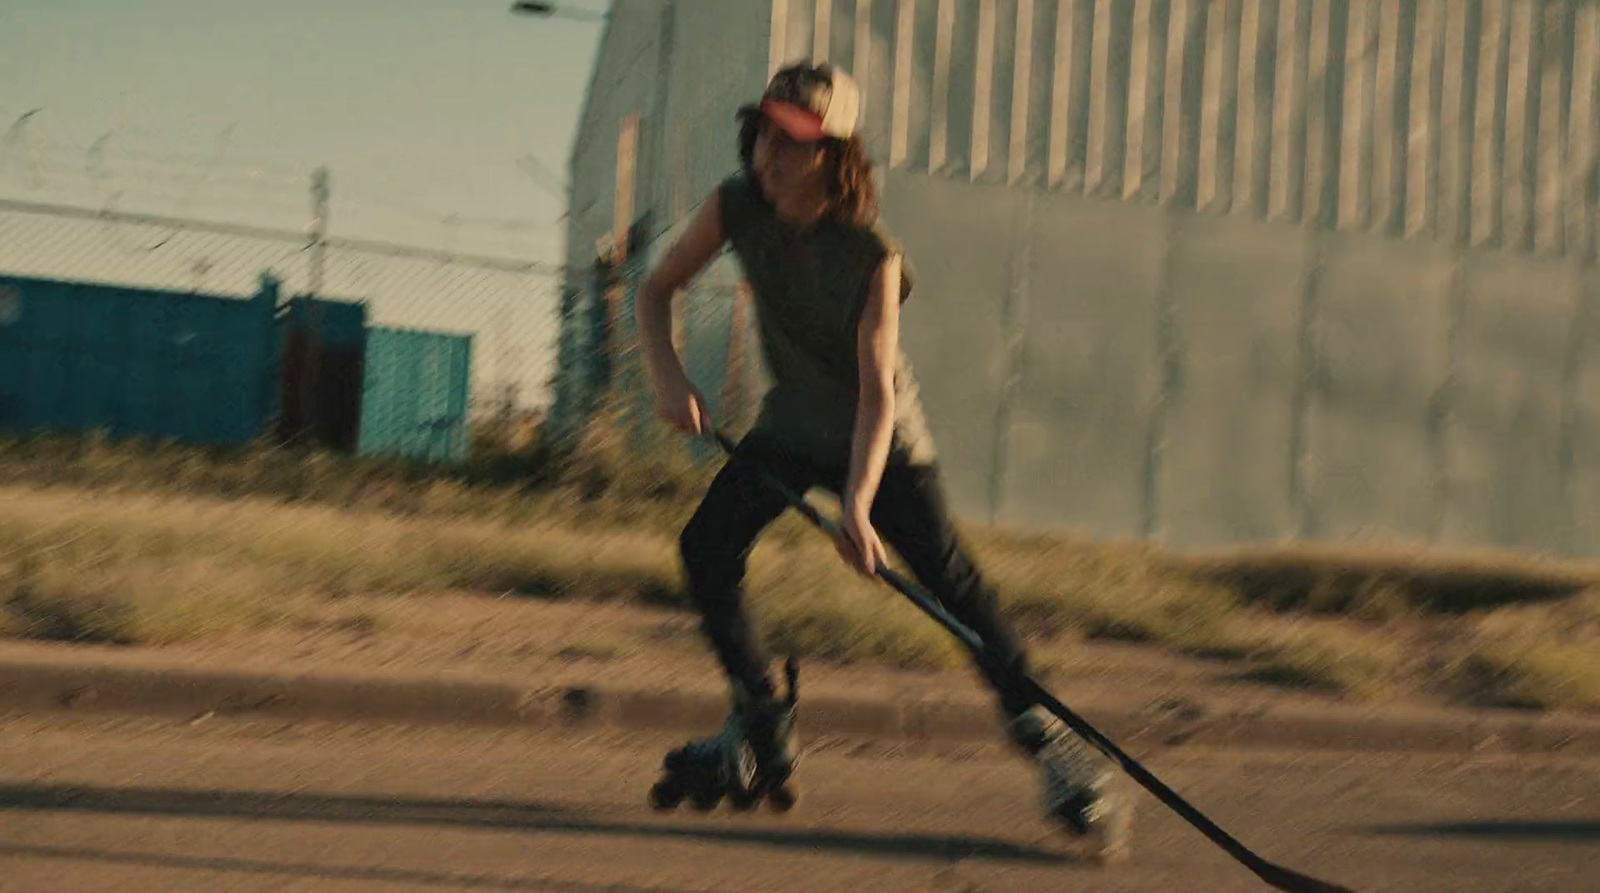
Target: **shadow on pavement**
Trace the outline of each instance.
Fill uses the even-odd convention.
[[[90,848],[16,844],[0,842],[0,856],[91,862],[150,868],[225,872],[335,880],[365,881],[395,884],[439,886],[455,889],[526,890],[542,893],[692,893],[676,888],[610,883],[587,883],[560,878],[526,877],[503,877],[368,866],[343,866],[276,862],[229,857],[213,857],[121,852]]]
[[[1573,841],[1600,841],[1600,821],[1523,821],[1492,821],[1387,825],[1375,826],[1368,830],[1380,835],[1395,836],[1444,836],[1510,840]]]
[[[1040,863],[1072,862],[1072,856],[995,839],[969,836],[835,831],[812,828],[789,830],[772,827],[768,813],[735,819],[723,808],[713,815],[631,819],[626,807],[471,799],[376,797],[221,790],[0,784],[0,810],[260,819],[264,820],[434,825],[476,828],[674,838],[810,850],[825,849],[877,856],[945,860],[978,859]],[[733,828],[732,822],[767,821],[768,827]]]

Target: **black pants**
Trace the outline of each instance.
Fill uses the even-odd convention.
[[[772,693],[767,664],[742,597],[748,557],[760,533],[790,506],[782,494],[763,479],[761,468],[771,472],[798,494],[818,486],[838,494],[846,483],[847,467],[824,467],[799,459],[776,444],[753,436],[746,438],[714,480],[680,538],[681,554],[692,600],[700,613],[703,631],[730,678],[750,692]],[[955,617],[974,631],[985,643],[989,661],[1017,670],[1027,669],[1020,640],[999,611],[997,599],[960,541],[951,521],[936,466],[910,465],[897,454],[890,455],[871,512],[871,522],[886,545],[899,554],[915,578]],[[1013,715],[1026,710],[1033,702],[1007,685],[1002,674],[977,661],[1006,714]]]

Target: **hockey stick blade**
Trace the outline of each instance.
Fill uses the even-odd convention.
[[[1141,786],[1238,862],[1271,886],[1286,893],[1354,893],[1347,888],[1306,876],[1270,862],[1251,850],[1207,817],[1109,739],[1029,676],[1023,675],[1022,680],[1036,700],[1070,727],[1081,737],[1116,763]]]
[[[1081,737],[1116,763],[1139,784],[1225,852],[1269,885],[1286,893],[1355,893],[1350,889],[1307,876],[1267,861],[1226,832],[1085,720],[1074,712],[1030,676],[1023,674],[1020,679],[1037,701],[1051,711]],[[880,567],[876,575],[963,642],[979,663],[988,660],[983,641],[913,582],[891,568]],[[841,526],[825,517],[773,474],[757,464],[768,484],[780,492],[791,505],[822,531],[833,537],[841,536]],[[722,433],[714,431],[712,435],[728,456],[735,455],[735,445]]]
[[[1355,893],[1349,888],[1317,879],[1271,863],[1264,862],[1259,866],[1252,866],[1254,873],[1270,886],[1287,893]]]

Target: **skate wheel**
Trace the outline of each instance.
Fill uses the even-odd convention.
[[[785,784],[767,793],[767,803],[773,811],[783,813],[790,811],[795,807],[799,798],[798,790],[791,784]]]
[[[1095,857],[1102,866],[1124,861],[1130,857],[1133,819],[1131,804],[1125,798],[1119,800],[1112,812],[1098,825],[1097,834],[1099,847]]]
[[[1130,851],[1125,847],[1115,847],[1111,848],[1102,848],[1094,853],[1093,858],[1095,863],[1103,867],[1124,863],[1130,858]]]
[[[1130,859],[1131,851],[1128,840],[1124,837],[1112,836],[1102,833],[1096,842],[1097,846],[1091,854],[1092,861],[1103,867],[1121,863]]]
[[[742,792],[736,793],[729,793],[727,799],[732,809],[739,812],[748,812],[752,810],[759,804],[760,798],[751,794]]]
[[[652,786],[649,793],[649,801],[653,808],[663,811],[669,811],[675,809],[683,800],[683,794],[673,786],[665,782],[661,782]]]
[[[691,798],[692,807],[697,811],[702,812],[710,812],[716,808],[722,798],[721,792],[712,795],[698,794]]]

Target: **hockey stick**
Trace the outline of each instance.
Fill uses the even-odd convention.
[[[1213,822],[1086,721],[1061,702],[1029,675],[1023,673],[1017,681],[1039,703],[1047,708],[1078,734],[1119,765],[1138,783],[1227,853],[1269,885],[1287,893],[1354,893],[1350,889],[1307,876],[1270,862],[1256,854]],[[972,652],[976,660],[987,665],[988,657],[982,640],[914,582],[889,567],[879,567],[877,575],[952,633]],[[839,525],[825,517],[767,469],[754,462],[768,483],[782,493],[789,503],[822,531],[836,538],[844,535]],[[735,445],[721,432],[713,431],[714,438],[729,457],[735,455]]]

